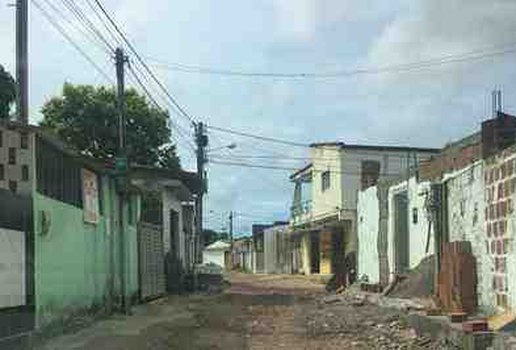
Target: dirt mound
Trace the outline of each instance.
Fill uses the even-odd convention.
[[[388,294],[389,296],[401,298],[410,298],[414,297],[419,298],[427,297],[432,295],[434,291],[435,256],[431,255],[423,259],[418,266],[411,270],[404,276],[401,279]]]

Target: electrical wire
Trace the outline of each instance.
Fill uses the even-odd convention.
[[[79,6],[74,2],[70,0],[61,0],[62,2],[67,8],[78,20],[78,21],[83,23],[85,28],[88,30],[101,41],[102,41],[107,48],[113,53],[114,52],[114,48],[99,30],[95,26],[89,19]]]
[[[104,52],[109,53],[109,48],[106,48],[103,42],[98,40],[95,36],[91,37],[84,28],[72,20],[59,8],[55,5],[49,0],[43,0],[46,4],[58,17],[63,19],[67,21],[69,25],[73,27],[89,40],[93,45],[97,47]]]
[[[90,9],[95,15],[98,20],[103,26],[108,34],[110,35],[111,39],[115,42],[117,46],[121,46],[119,38],[117,36],[112,30],[109,25],[104,19],[95,6],[92,2],[92,0],[85,0],[85,1]]]
[[[348,77],[357,75],[390,73],[410,71],[448,64],[482,59],[516,52],[516,44],[512,43],[504,46],[498,46],[496,50],[487,51],[485,50],[477,50],[455,55],[447,55],[430,59],[417,61],[401,64],[378,67],[359,68],[354,70],[317,73],[313,72],[284,73],[264,72],[249,72],[227,69],[217,69],[192,65],[188,65],[177,63],[172,63],[153,58],[148,58],[148,60],[158,63],[154,65],[166,69],[186,73],[191,73],[241,77],[280,78],[300,79],[333,78]]]
[[[181,115],[188,119],[191,124],[194,125],[196,124],[192,116],[190,116],[187,112],[177,101],[168,90],[155,75],[153,72],[129,40],[109,13],[107,11],[102,4],[100,0],[94,0],[95,2],[109,22],[114,28],[116,32],[120,35],[122,39],[135,56],[136,58],[143,67],[159,88],[163,91],[170,101],[175,108],[179,111]]]
[[[210,125],[205,126],[209,129],[215,130],[221,132],[228,133],[240,136],[257,139],[262,141],[266,141],[281,144],[292,146],[307,148],[311,147],[307,144],[302,144],[302,143],[285,140],[270,137],[262,136],[244,132],[234,130],[226,128]]]
[[[269,165],[259,164],[255,164],[239,162],[220,161],[212,160],[208,163],[223,165],[244,167],[253,168],[258,168],[275,170],[296,171],[300,170],[300,168]],[[337,174],[352,175],[356,175],[360,176],[361,174],[360,172],[356,172],[335,170],[331,170],[331,167],[326,169],[311,169],[311,171],[320,173],[328,171],[330,173]],[[379,173],[383,177],[400,176],[403,174],[385,173]]]
[[[37,0],[31,0],[32,2],[50,24],[77,50],[79,54],[91,64],[96,71],[103,76],[106,80],[112,84],[114,84],[114,82],[107,73],[103,71],[101,67],[73,40],[53,17],[44,8]]]
[[[133,68],[132,64],[128,64],[129,71],[138,84],[150,100],[155,106],[159,110],[163,110],[154,98],[150,92]],[[195,153],[195,149],[189,141],[191,140],[178,125],[169,118],[172,127],[176,130],[179,135],[183,137],[185,144],[189,148]],[[180,140],[176,139],[176,143]]]

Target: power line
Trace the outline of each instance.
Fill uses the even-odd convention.
[[[98,11],[94,4],[93,5],[92,0],[86,0],[86,2],[88,6],[95,15],[98,20],[103,26],[107,32],[118,46],[120,46],[120,42],[119,39],[109,26],[101,15]]]
[[[65,31],[46,10],[39,4],[37,0],[31,0],[36,7],[53,27],[71,44],[79,53],[85,59],[93,66],[95,70],[101,74],[106,80],[112,84],[114,84],[114,82],[107,73],[104,72],[101,67],[97,65],[93,59],[68,35]]]
[[[161,107],[154,98],[148,89],[134,70],[132,65],[128,65],[130,73],[132,73],[133,78],[135,79],[138,85],[139,85],[150,100],[156,107],[159,110],[163,110]],[[170,119],[170,122],[173,128],[177,131],[178,135],[182,136],[184,139],[186,145],[193,151],[195,151],[195,149],[192,145],[192,144],[188,142],[190,139],[178,125]],[[176,139],[176,143],[180,140]]]
[[[103,51],[109,53],[109,51],[101,41],[97,40],[98,38],[90,36],[83,27],[76,23],[72,20],[59,8],[50,1],[48,0],[43,0],[47,6],[51,8],[56,15],[60,18],[62,18],[67,21],[69,25],[73,27],[83,34],[91,43],[99,48]]]
[[[149,58],[152,61],[157,62],[156,66],[166,69],[180,72],[226,76],[245,77],[276,78],[287,78],[300,79],[309,78],[313,79],[318,78],[333,78],[346,77],[363,74],[375,74],[416,70],[429,67],[453,63],[482,59],[516,52],[516,48],[514,43],[508,45],[496,47],[496,50],[477,50],[455,55],[447,55],[430,59],[388,66],[360,68],[356,70],[324,72],[320,73],[312,72],[283,73],[267,72],[247,72],[238,70],[226,69],[221,69],[176,63],[172,63],[157,59]]]
[[[102,41],[107,48],[113,53],[114,52],[114,48],[107,40],[104,36],[95,26],[89,19],[77,4],[70,0],[61,0],[62,2],[73,15],[77,18],[79,22],[82,22],[85,26],[87,30],[88,30],[101,41]]]
[[[253,168],[258,168],[275,170],[296,171],[300,170],[300,168],[279,166],[258,164],[255,164],[239,162],[219,161],[213,160],[209,163],[223,165],[244,167]],[[361,175],[361,172],[355,172],[336,170],[331,170],[331,167],[326,169],[311,169],[311,171],[316,172],[325,172],[327,171],[334,174],[357,175]],[[389,174],[383,173],[379,173],[380,176],[400,176],[403,174],[397,174],[393,173]]]
[[[108,20],[122,39],[133,53],[139,62],[144,68],[146,71],[165,94],[175,107],[179,110],[180,114],[189,120],[192,125],[195,125],[195,121],[177,101],[167,89],[160,81],[146,63],[125,35],[111,16],[106,10],[100,1],[101,0],[94,0],[97,5]]]
[[[304,144],[296,142],[269,137],[257,135],[225,128],[209,125],[207,125],[207,128],[221,132],[228,133],[240,136],[252,138],[260,140],[265,141],[292,146],[307,148],[311,147],[307,144]]]

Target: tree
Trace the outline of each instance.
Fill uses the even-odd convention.
[[[219,240],[227,241],[229,239],[229,235],[227,233],[223,232],[217,232],[211,229],[205,229],[203,230],[204,244],[205,246],[209,245]]]
[[[44,119],[39,125],[43,128],[56,134],[64,141],[83,153],[102,159],[109,159],[117,154],[118,146],[118,117],[116,103],[116,93],[114,89],[109,87],[95,87],[87,85],[74,85],[66,83],[63,88],[62,96],[52,97],[42,108]],[[180,168],[179,159],[176,154],[174,146],[170,144],[171,131],[168,125],[168,112],[151,106],[145,98],[132,89],[127,89],[125,97],[126,101],[126,147],[127,155],[132,163],[173,168]]]
[[[0,119],[5,119],[9,118],[9,114],[12,104],[16,98],[16,85],[15,81],[9,72],[5,70],[1,64],[0,66]]]

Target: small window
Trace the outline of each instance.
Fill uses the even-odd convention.
[[[415,206],[412,210],[412,220],[413,224],[417,224],[418,222],[418,210]]]
[[[6,180],[5,179],[5,171],[4,164],[0,164],[0,181]]]
[[[9,181],[9,190],[14,193],[18,192],[17,191],[17,182],[15,181]]]
[[[28,136],[27,132],[21,132],[20,135],[20,145],[21,149],[28,149]]]
[[[322,191],[324,191],[330,188],[330,171],[324,171],[321,175],[321,185]]]
[[[23,165],[22,168],[22,181],[28,181],[29,179],[29,167],[27,165]]]
[[[3,147],[3,134],[1,130],[0,133],[0,147]]]
[[[10,165],[12,165],[16,164],[16,149],[14,147],[10,147],[8,151],[8,161]]]

